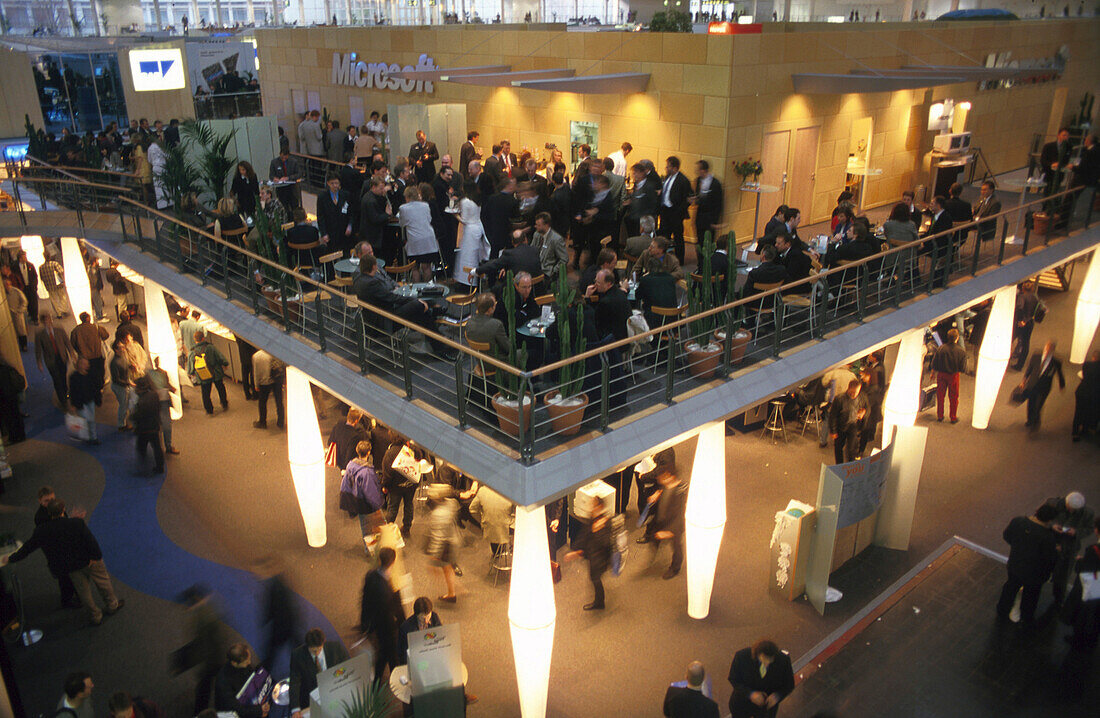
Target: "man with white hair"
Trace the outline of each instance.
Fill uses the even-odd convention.
[[[667,689],[663,706],[663,715],[669,718],[718,718],[719,714],[717,703],[704,693],[709,692],[704,685],[706,678],[704,665],[698,661],[694,661],[687,667],[686,681],[674,683]]]
[[[1083,539],[1088,538],[1095,519],[1093,511],[1086,507],[1085,497],[1079,491],[1073,491],[1064,496],[1052,497],[1045,502],[1057,511],[1052,523],[1052,527],[1058,542],[1059,555],[1052,576],[1053,593],[1056,604],[1061,606],[1066,596],[1076,558],[1082,546]]]

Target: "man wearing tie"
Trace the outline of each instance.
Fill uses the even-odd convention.
[[[688,201],[691,190],[690,181],[680,173],[680,160],[674,156],[669,156],[666,161],[666,175],[662,184],[658,212],[658,231],[660,235],[668,238],[673,244],[675,254],[682,267],[685,256],[684,231],[683,223],[688,216]]]
[[[317,197],[317,223],[322,244],[331,245],[332,249],[343,251],[350,248],[352,241],[351,206],[347,193],[341,190],[341,183],[338,175],[332,172],[326,180],[327,190]]]
[[[320,673],[348,660],[350,656],[340,641],[326,641],[324,632],[318,628],[313,628],[306,633],[304,645],[298,647],[291,653],[289,684],[289,706],[292,718],[300,718],[302,711],[308,709],[310,704],[310,694],[317,686],[317,677]]]
[[[481,155],[477,151],[475,145],[479,138],[479,133],[476,131],[469,131],[467,141],[460,147],[460,154],[459,169],[465,179],[469,179],[469,166],[472,161],[481,159]]]
[[[435,143],[426,140],[426,133],[422,130],[418,130],[416,134],[417,143],[410,147],[408,159],[415,167],[415,174],[417,181],[430,183],[435,177],[435,162],[440,156]]]
[[[514,177],[517,170],[518,159],[515,154],[511,152],[510,140],[502,140],[500,144],[501,148],[500,158],[501,164],[501,170],[505,177]]]
[[[1002,209],[1000,201],[996,198],[995,193],[996,186],[993,180],[989,179],[982,182],[980,189],[980,198],[973,208],[972,215],[974,220],[984,220],[988,217],[992,217],[1000,213]],[[997,221],[992,219],[978,223],[978,238],[982,242],[995,238]]]

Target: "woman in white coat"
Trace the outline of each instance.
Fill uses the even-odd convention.
[[[418,189],[414,184],[404,190],[405,203],[401,205],[398,215],[399,225],[405,230],[406,240],[406,251],[408,258],[417,264],[411,273],[414,282],[429,281],[433,276],[432,264],[439,262],[439,247],[431,221],[431,210],[428,204],[422,200]]]
[[[490,245],[485,235],[480,215],[480,209],[477,204],[464,195],[459,201],[459,214],[460,230],[457,243],[454,265],[454,280],[458,286],[455,291],[473,291],[476,286],[476,276],[474,272],[478,265],[489,258]]]

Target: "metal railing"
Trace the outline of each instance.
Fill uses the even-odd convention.
[[[54,164],[27,154],[24,163],[16,165],[16,174],[26,177],[35,177],[52,178],[104,185],[109,185],[129,190],[134,191],[136,196],[140,195],[141,187],[140,176],[136,173],[85,167]]]
[[[231,119],[235,117],[243,117],[258,116],[262,114],[261,92],[258,90],[235,93],[220,93],[204,95],[198,95],[194,97],[194,105],[197,119],[201,120],[216,119]]]
[[[301,188],[319,194],[326,192],[326,177],[331,172],[339,173],[344,164],[330,160],[324,157],[320,157],[292,152],[290,154],[298,159],[302,164],[302,171]]]
[[[431,330],[362,301],[346,289],[315,279],[124,196],[101,209],[119,213],[124,239],[185,274],[196,277],[209,292],[235,302],[334,359],[355,368],[399,400],[411,401],[526,462],[570,447],[665,406],[716,386],[796,347],[817,342],[949,284],[955,284],[1023,256],[1092,221],[1092,202],[1072,215],[1080,187],[1014,207],[995,216],[917,240],[782,286],[670,321],[627,339],[608,341],[590,337],[587,352],[556,361],[552,338],[528,339],[528,347],[543,350],[542,365],[523,371],[488,355],[473,351],[462,340],[462,323],[453,307]],[[587,407],[572,410],[578,426],[554,417],[540,401],[557,392],[560,370],[577,363]],[[497,412],[493,401],[506,384],[529,402],[524,419]],[[24,196],[57,181],[21,178],[13,183]],[[1044,207],[1052,213],[1046,233],[1035,234],[1031,212]],[[727,280],[742,283],[745,270]],[[77,183],[68,183],[68,192],[80,192]],[[985,241],[975,239],[982,224]]]

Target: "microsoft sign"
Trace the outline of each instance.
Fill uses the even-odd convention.
[[[433,59],[425,54],[421,54],[415,66],[407,65],[403,67],[396,63],[389,64],[384,62],[368,62],[358,59],[357,53],[343,53],[335,52],[333,56],[332,69],[332,84],[352,87],[383,90],[388,89],[407,93],[414,92],[432,93],[434,89],[433,81],[415,80],[405,80],[389,77],[390,73],[406,72],[436,69]]]

